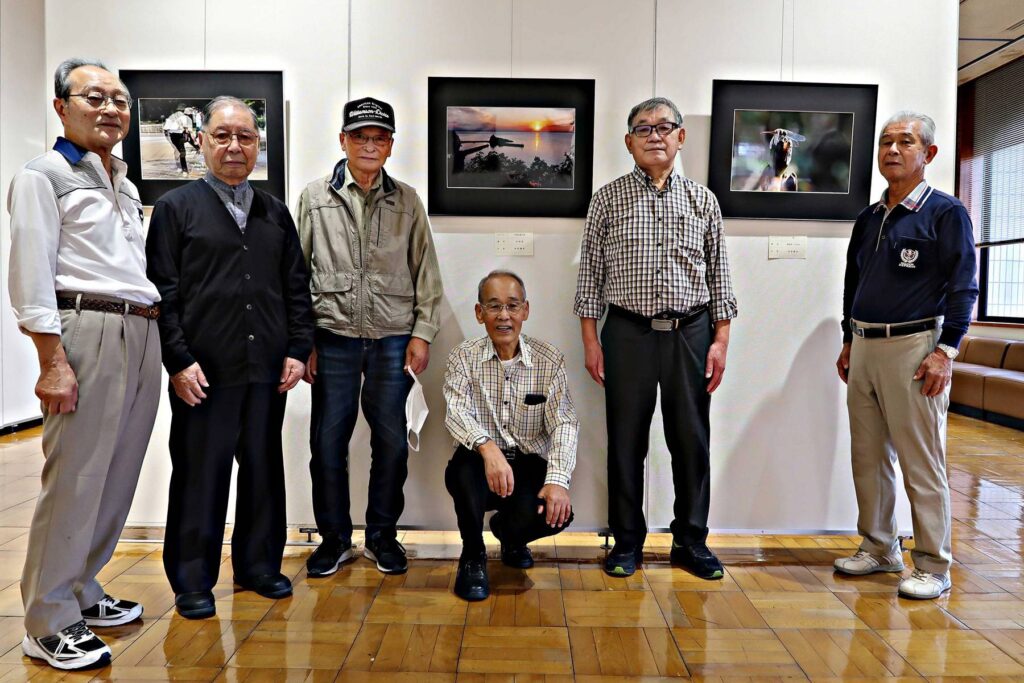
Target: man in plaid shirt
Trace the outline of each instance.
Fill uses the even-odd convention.
[[[454,349],[448,359],[444,388],[447,405],[446,426],[458,445],[445,473],[446,486],[454,501],[463,546],[454,591],[465,600],[483,600],[490,594],[482,532],[484,511],[497,509],[489,526],[501,543],[501,558],[505,565],[525,569],[534,565],[527,543],[563,531],[573,519],[568,489],[575,464],[578,436],[578,419],[569,393],[563,356],[553,345],[521,334],[522,323],[530,316],[523,279],[509,271],[493,271],[479,282],[476,316],[488,335],[465,341]]]
[[[686,137],[678,107],[665,98],[652,98],[634,107],[628,116],[625,144],[636,164],[632,172],[602,187],[592,198],[585,226],[574,311],[581,321],[586,367],[593,379],[607,391],[609,523],[615,537],[615,546],[605,561],[605,571],[612,576],[631,576],[640,560],[648,526],[643,512],[644,472],[651,423],[659,386],[665,435],[671,457],[675,498],[671,560],[705,579],[723,578],[722,565],[706,545],[709,496],[709,398],[721,382],[725,367],[731,319],[738,313],[731,285],[720,210],[715,196],[705,187],[674,171],[674,160]],[[599,340],[596,325],[608,306],[608,315]]]

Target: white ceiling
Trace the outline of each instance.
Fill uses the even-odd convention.
[[[957,81],[964,83],[1024,55],[1024,0],[960,0],[959,50],[958,57],[959,72]]]

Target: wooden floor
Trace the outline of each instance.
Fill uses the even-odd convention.
[[[100,577],[110,593],[144,603],[144,621],[101,632],[114,651],[113,665],[100,671],[65,676],[74,680],[280,681],[520,683],[662,681],[683,677],[706,681],[790,680],[839,681],[1024,681],[1024,579],[1021,560],[1024,530],[1024,433],[951,415],[949,437],[955,557],[952,592],[935,601],[909,601],[896,598],[897,576],[841,577],[831,571],[833,558],[857,548],[857,538],[834,536],[713,536],[710,543],[727,565],[724,581],[703,582],[667,565],[668,535],[649,537],[646,568],[627,581],[607,578],[600,569],[601,550],[593,534],[567,533],[535,548],[538,565],[525,573],[491,562],[492,598],[469,606],[451,594],[459,540],[451,533],[407,532],[403,538],[412,558],[408,575],[384,578],[363,558],[328,579],[307,580],[303,563],[311,547],[288,546],[284,571],[295,579],[294,597],[276,602],[233,589],[229,563],[225,563],[216,589],[218,617],[200,622],[178,618],[161,564],[159,543],[123,542]],[[18,584],[41,465],[38,430],[0,439],[0,681],[64,679],[65,675],[21,657],[22,611]]]

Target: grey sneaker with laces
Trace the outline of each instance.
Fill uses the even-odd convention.
[[[905,568],[902,559],[899,555],[874,556],[864,550],[859,550],[853,556],[836,559],[833,566],[836,571],[851,575],[865,575],[878,572],[902,572]]]
[[[915,568],[911,575],[900,582],[898,592],[900,596],[915,599],[933,599],[938,597],[944,592],[951,589],[951,582],[948,574],[936,574]]]
[[[94,627],[109,627],[122,625],[141,618],[144,608],[139,604],[131,601],[118,599],[106,594],[96,604],[88,609],[82,609],[81,613],[87,626]]]
[[[105,666],[110,661],[111,649],[90,630],[84,619],[55,634],[37,638],[26,634],[22,643],[23,653],[28,657],[45,660],[52,667],[63,670],[75,670]]]

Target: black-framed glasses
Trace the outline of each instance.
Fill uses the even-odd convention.
[[[520,302],[500,303],[492,302],[490,303],[482,304],[482,308],[490,315],[499,315],[503,310],[507,310],[509,314],[514,315],[524,310],[526,305],[525,302]]]
[[[91,91],[86,93],[70,94],[67,97],[76,97],[83,98],[93,109],[100,109],[106,106],[108,102],[112,102],[115,108],[119,111],[124,112],[130,110],[132,105],[132,99],[127,95],[123,93],[117,93],[110,95],[97,91]]]
[[[637,137],[645,138],[650,136],[654,131],[661,137],[665,137],[681,126],[674,122],[662,122],[655,125],[646,125],[648,124],[634,126],[630,132]]]
[[[388,135],[383,135],[369,136],[364,133],[357,131],[353,131],[347,134],[357,145],[363,145],[370,141],[375,147],[384,147],[392,141],[392,136]]]
[[[237,140],[240,146],[246,147],[250,147],[259,143],[260,137],[258,133],[250,130],[245,130],[233,133],[228,131],[219,130],[208,134],[215,144],[222,147],[229,146],[233,137]]]

